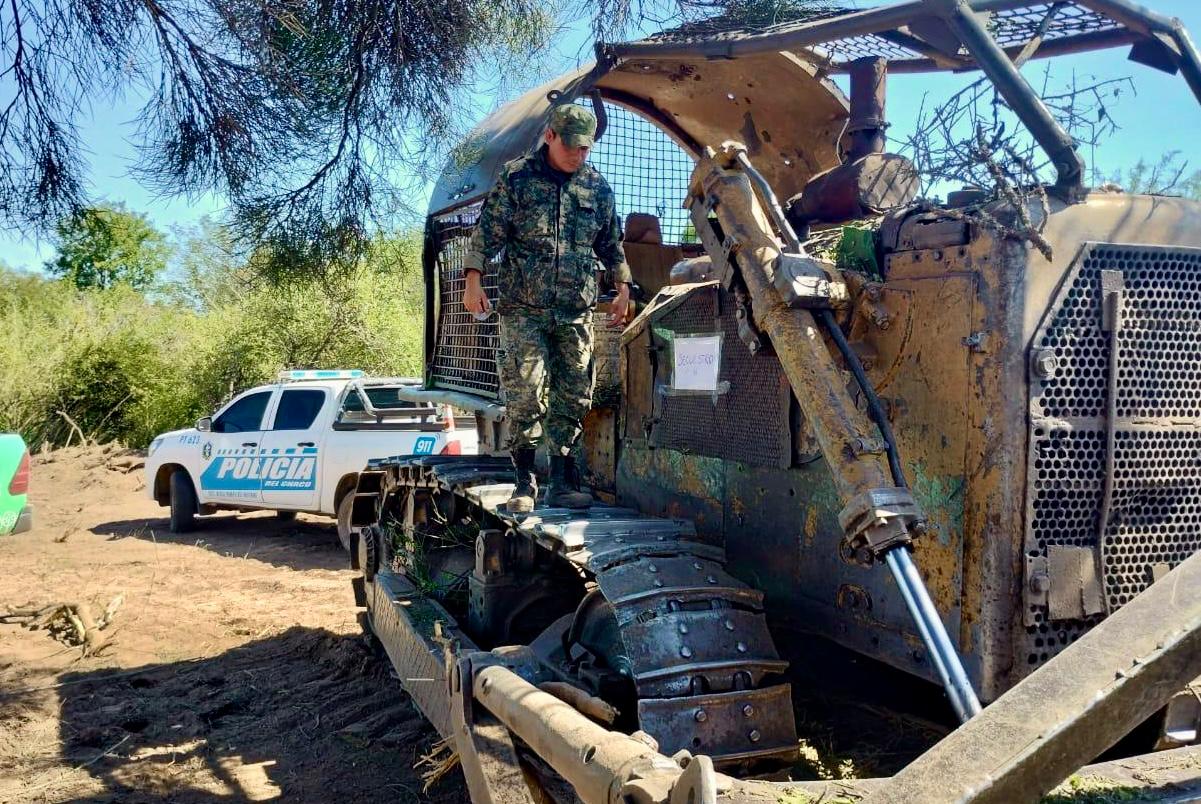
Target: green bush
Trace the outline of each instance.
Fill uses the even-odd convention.
[[[320,367],[360,368],[374,374],[420,376],[422,321],[420,278],[413,241],[383,241],[368,263],[352,274],[292,281],[280,287],[262,281],[245,265],[210,265],[184,272],[184,278],[144,295],[124,284],[105,289],[78,289],[67,282],[0,269],[0,326],[6,338],[0,350],[0,429],[20,432],[35,449],[45,442],[56,447],[81,437],[143,447],[159,432],[190,426],[236,391],[272,380],[281,369]]]

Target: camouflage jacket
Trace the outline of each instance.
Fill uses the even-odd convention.
[[[631,275],[623,251],[614,193],[599,172],[586,163],[565,181],[555,175],[545,158],[545,145],[538,152],[505,164],[497,183],[485,201],[465,259],[464,269],[483,272],[486,262],[504,250],[499,271],[499,311],[516,307],[580,311],[595,305],[597,297],[596,258],[611,271],[615,282],[631,282]]]

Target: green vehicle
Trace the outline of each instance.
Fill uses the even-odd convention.
[[[30,456],[25,443],[20,435],[12,433],[2,433],[0,437],[0,535],[25,532],[32,528],[32,508],[28,503],[28,491],[30,476]]]

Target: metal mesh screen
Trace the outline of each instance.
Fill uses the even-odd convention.
[[[677,335],[723,333],[719,381],[728,382],[728,391],[715,395],[663,395],[657,421],[650,437],[651,445],[757,465],[785,467],[791,463],[791,435],[789,423],[790,389],[775,354],[762,352],[753,356],[738,337],[734,301],[726,291],[714,287],[696,291],[654,324],[655,329],[666,329]],[[656,386],[670,378],[670,363],[660,365]]]
[[[988,30],[1002,47],[1021,47],[1041,32],[1042,40],[1049,41],[1117,29],[1121,26],[1106,16],[1071,2],[1033,2],[1019,7],[993,12],[986,23]],[[814,51],[827,56],[835,65],[844,65],[858,58],[879,57],[891,60],[914,60],[925,58],[886,31],[831,39],[814,46]],[[788,22],[756,27],[736,27],[717,19],[688,25],[650,37],[651,41],[670,41],[684,43],[694,43],[707,40],[737,41],[748,36],[783,31],[795,27],[796,23]],[[808,11],[800,22],[838,16],[845,12],[830,10]],[[960,55],[966,55],[966,50],[961,48]]]
[[[692,158],[661,130],[640,116],[612,103],[606,103],[607,128],[588,159],[602,174],[614,190],[619,217],[623,224],[628,213],[639,212],[655,215],[659,219],[663,244],[678,244],[685,241],[686,233],[691,231],[687,211],[682,206],[694,164]],[[697,242],[694,234],[688,242]]]
[[[436,267],[438,278],[438,329],[431,370],[433,385],[441,388],[464,391],[496,399],[499,394],[499,381],[495,356],[499,343],[498,323],[495,315],[484,321],[477,321],[463,306],[462,299],[465,282],[463,263],[470,235],[479,215],[481,204],[476,204],[434,218],[434,239],[437,249]],[[489,298],[495,303],[497,295],[497,264],[494,260],[482,281]]]
[[[1072,546],[1096,549],[1108,609],[1115,610],[1143,590],[1160,574],[1201,548],[1201,437],[1193,423],[1201,417],[1201,249],[1094,244],[1084,247],[1033,344],[1039,355],[1053,355],[1051,377],[1032,380],[1029,504],[1026,547],[1029,557],[1045,557],[1049,546]],[[1045,609],[1036,612],[1039,626],[1029,629],[1031,665],[1043,661],[1088,628],[1096,619],[1049,624]],[[1120,271],[1122,310],[1114,336],[1103,327],[1101,271]],[[1110,514],[1102,541],[1097,543],[1106,477],[1112,473]],[[1118,346],[1116,393],[1111,401],[1108,390],[1111,337]],[[1109,427],[1114,431],[1114,455],[1107,455]],[[1069,638],[1059,645],[1059,630]]]
[[[1114,29],[1121,27],[1112,20],[1092,10],[1070,3],[1043,3],[995,12],[989,26],[990,32],[1002,47],[1022,47],[1036,34],[1043,22],[1049,18],[1043,37],[1044,41]]]
[[[879,35],[870,34],[866,35],[834,40],[814,49],[819,52],[824,52],[834,63],[847,63],[860,58],[873,57],[880,57],[892,60],[921,58],[920,54],[902,45],[890,41]]]

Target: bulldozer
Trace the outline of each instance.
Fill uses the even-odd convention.
[[[354,590],[361,620],[390,659],[407,693],[457,754],[473,802],[583,802],[1036,801],[1073,773],[1114,778],[1148,796],[1181,801],[1200,790],[1196,678],[1201,675],[1201,202],[1087,187],[1079,147],[1021,71],[1028,61],[1126,47],[1133,62],[1182,77],[1201,100],[1201,60],[1182,24],[1124,0],[928,0],[810,16],[750,30],[693,26],[627,43],[598,45],[595,62],[547,82],[486,117],[456,152],[433,191],[424,237],[426,383],[403,393],[475,413],[480,455],[380,456],[361,472],[352,507]],[[615,189],[640,305],[624,329],[597,331],[595,406],[586,419],[579,458],[596,503],[584,511],[546,507],[514,515],[503,506],[513,489],[495,318],[482,320],[463,309],[463,256],[482,203],[504,164],[535,149],[554,105],[591,103],[600,123],[592,156]],[[833,782],[768,781],[797,757],[796,706],[809,644],[822,642],[864,658],[868,687],[920,683],[960,725],[891,777]],[[940,72],[980,72],[1047,161],[1054,177],[1036,186],[956,189],[945,201],[917,198],[922,178],[910,159],[887,151],[887,83]],[[1138,756],[1139,766],[1083,766],[1148,722],[1169,751]],[[495,264],[483,284],[496,298]]]

